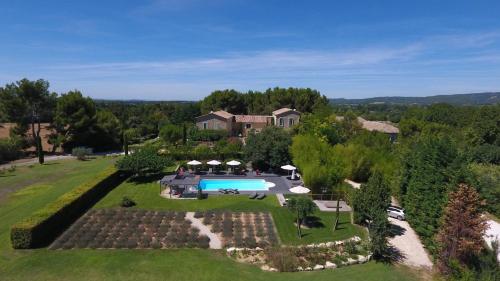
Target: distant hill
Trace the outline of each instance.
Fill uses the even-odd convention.
[[[398,96],[390,97],[378,97],[362,99],[353,99],[337,98],[329,99],[331,104],[372,104],[377,103],[400,104],[404,104],[409,105],[413,104],[418,105],[427,105],[435,103],[445,103],[457,105],[483,105],[500,103],[500,92],[488,92],[484,93],[457,94],[447,95],[439,95],[423,97],[402,97]]]
[[[142,100],[136,99],[126,100],[106,99],[95,99],[93,100],[97,103],[112,103],[133,104],[151,104],[164,103],[179,104],[194,103],[194,101],[172,101],[164,100],[166,101],[154,100]]]

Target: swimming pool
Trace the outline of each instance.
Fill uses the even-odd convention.
[[[267,191],[271,187],[275,187],[275,183],[267,182],[263,179],[202,179],[199,183],[200,188],[205,191],[216,191],[220,189],[237,189],[240,191]]]

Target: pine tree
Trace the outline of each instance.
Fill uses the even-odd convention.
[[[465,184],[459,184],[458,190],[450,193],[448,203],[445,209],[440,230],[435,238],[439,246],[439,262],[438,267],[442,273],[449,274],[454,261],[463,266],[467,266],[473,258],[479,254],[484,246],[483,236],[487,227],[486,220],[482,216],[481,207],[484,203],[480,199],[479,195],[474,188]]]

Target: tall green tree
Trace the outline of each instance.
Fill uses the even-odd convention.
[[[466,174],[463,160],[460,156],[454,144],[449,138],[433,136],[423,136],[413,143],[405,153],[402,160],[402,174],[400,186],[401,195],[406,212],[406,217],[415,230],[421,237],[426,246],[432,250],[435,250],[432,238],[437,232],[441,215],[444,207],[447,201],[447,194],[457,183]]]
[[[370,234],[370,246],[375,259],[384,259],[388,252],[387,239],[389,232],[389,226],[387,216],[387,209],[390,204],[390,189],[389,185],[381,172],[375,171],[371,176],[366,184],[362,184],[360,190],[356,192],[353,199],[354,219],[356,223],[369,225],[368,227]]]
[[[44,163],[44,155],[40,133],[41,129],[41,122],[50,122],[52,118],[52,113],[57,95],[49,92],[49,82],[45,80],[41,79],[34,81],[23,79],[14,83],[6,85],[1,91],[2,103],[2,110],[6,112],[10,120],[17,123],[19,129],[18,133],[24,135],[26,128],[30,127],[31,132],[31,136],[35,145],[40,164]]]
[[[309,198],[304,196],[294,197],[290,198],[287,204],[288,209],[292,211],[296,215],[296,219],[297,233],[299,238],[302,238],[301,226],[306,218],[316,210],[316,206],[313,201]]]
[[[160,130],[160,138],[169,144],[176,144],[182,140],[185,134],[184,133],[184,128],[183,126],[179,126],[172,124],[165,124]]]
[[[270,168],[277,170],[283,165],[290,163],[289,147],[292,142],[290,133],[283,129],[276,127],[266,127],[259,133],[250,134],[247,139],[243,150],[246,160],[252,162],[253,166],[262,170],[266,170]]]
[[[56,113],[54,122],[57,126],[65,139],[64,149],[69,149],[76,146],[84,146],[91,142],[91,138],[95,133],[95,127],[97,119],[97,113],[95,105],[92,99],[88,97],[86,99],[80,91],[75,90],[61,95],[57,102]]]
[[[244,98],[242,94],[234,90],[221,90],[215,91],[201,101],[201,110],[203,113],[207,113],[211,111],[224,110],[231,113],[236,114],[246,114],[246,106]]]
[[[370,240],[370,249],[373,254],[374,259],[379,260],[383,260],[388,258],[389,249],[387,240],[390,230],[390,226],[388,221],[387,212],[386,210],[378,209],[372,214],[372,218],[368,225]]]
[[[96,115],[95,134],[93,140],[90,144],[98,149],[98,150],[113,149],[119,148],[121,144],[122,132],[121,122],[119,120],[111,111],[105,110],[99,110]]]
[[[292,145],[290,149],[293,158],[293,162],[298,166],[302,173],[304,182],[307,187],[311,189],[313,193],[318,194],[329,192],[337,193],[337,210],[335,218],[333,231],[337,229],[340,214],[339,209],[341,196],[343,192],[341,184],[345,177],[345,160],[341,158],[339,153],[340,147],[333,147],[321,139],[313,135],[298,135],[293,138]]]
[[[381,210],[385,212],[389,206],[391,201],[390,198],[390,189],[389,185],[381,172],[375,171],[369,179],[367,183],[361,185],[360,190],[356,192],[353,199],[354,219],[356,223],[366,223],[366,221],[372,220],[377,212]]]

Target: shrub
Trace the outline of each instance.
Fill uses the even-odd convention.
[[[90,181],[83,184],[71,191],[63,195],[31,216],[16,224],[11,229],[11,242],[14,249],[24,249],[44,246],[53,241],[59,234],[112,189],[125,179],[115,168],[110,168],[105,170]]]
[[[21,154],[21,142],[11,138],[7,138],[9,139],[0,139],[0,163],[17,159]]]
[[[270,264],[281,272],[289,272],[296,271],[299,264],[299,261],[295,254],[291,248],[281,247],[275,248],[269,248],[266,254]]]
[[[93,152],[92,148],[80,147],[76,147],[72,149],[72,156],[76,157],[79,160],[85,160],[87,157],[88,156],[92,154]]]
[[[127,207],[125,208],[131,207],[136,205],[136,203],[131,199],[125,196],[122,199],[121,203],[120,204],[121,207]]]
[[[356,243],[353,241],[346,241],[344,244],[344,250],[349,254],[357,254],[358,252],[358,248],[357,250]]]
[[[156,147],[151,147],[147,146],[149,147],[144,147],[132,154],[127,156],[121,159],[116,163],[116,167],[120,170],[132,173],[139,176],[143,176],[151,174],[157,174],[163,171],[164,168],[171,165],[172,161],[168,158],[158,155]]]
[[[188,138],[193,141],[217,141],[227,137],[229,133],[225,130],[199,130],[196,128],[192,128],[188,133]]]

